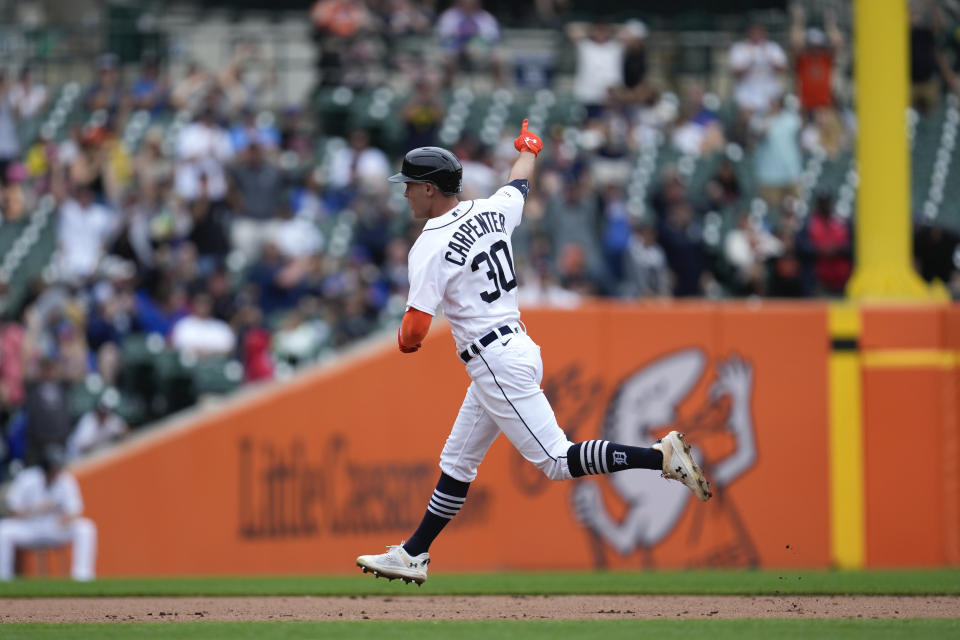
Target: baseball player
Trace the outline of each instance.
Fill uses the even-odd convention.
[[[94,578],[97,532],[93,521],[79,516],[83,510],[82,498],[75,478],[63,468],[65,454],[59,445],[49,445],[44,450],[40,466],[28,467],[17,473],[7,492],[6,499],[11,517],[0,519],[0,581],[13,579],[15,548],[20,547],[72,544],[72,577],[76,580],[90,580]]]
[[[437,147],[416,148],[405,155],[401,171],[388,180],[405,183],[405,195],[415,218],[427,220],[421,234],[410,250],[408,262],[410,287],[406,310],[398,334],[399,350],[405,354],[418,351],[439,306],[450,324],[458,355],[472,381],[440,456],[441,475],[418,528],[408,540],[380,555],[361,555],[356,564],[373,575],[422,584],[427,578],[430,544],[465,503],[468,489],[485,454],[501,431],[519,452],[553,481],[639,468],[661,471],[664,477],[682,482],[703,502],[711,497],[709,486],[681,434],[674,430],[649,448],[624,445],[603,440],[570,443],[561,428],[540,386],[543,370],[539,346],[527,335],[518,310],[518,286],[510,236],[521,220],[522,210],[542,140],[527,129],[527,119],[513,144],[520,154],[509,172],[508,183],[486,199],[458,201],[463,167],[451,152]]]

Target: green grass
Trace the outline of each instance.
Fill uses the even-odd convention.
[[[757,571],[595,572],[573,573],[550,572],[528,573],[436,574],[421,588],[396,581],[376,580],[369,576],[156,578],[104,579],[88,583],[78,583],[61,579],[31,579],[0,583],[0,597],[167,596],[364,595],[396,594],[411,595],[612,594],[676,594],[785,595],[798,594],[821,595],[867,594],[910,595],[960,595],[960,569],[905,571]]]
[[[610,640],[646,637],[661,640],[688,640],[706,636],[713,640],[740,640],[776,638],[780,640],[816,638],[822,640],[837,638],[863,637],[880,640],[957,637],[960,632],[960,619],[865,620],[808,619],[800,620],[731,620],[637,621],[621,620],[528,622],[524,621],[462,622],[246,622],[124,623],[68,624],[3,624],[2,633],[5,640],[22,638],[43,639],[99,638],[105,640],[127,638],[229,639],[298,638],[405,639],[446,638],[455,637],[459,640],[489,639],[507,640],[513,638],[555,640],[559,637],[599,637]]]

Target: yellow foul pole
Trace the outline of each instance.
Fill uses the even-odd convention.
[[[930,299],[933,294],[912,269],[912,252],[909,191],[909,156],[906,115],[908,103],[908,0],[854,0],[854,22],[856,105],[858,124],[856,153],[860,180],[856,218],[856,268],[847,288],[848,297],[858,299]]]

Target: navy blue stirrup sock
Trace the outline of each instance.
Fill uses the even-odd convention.
[[[404,550],[412,556],[416,556],[428,550],[433,541],[450,520],[457,514],[464,503],[470,484],[466,482],[459,481],[441,472],[440,478],[428,504],[424,517],[414,534],[403,545]]]
[[[662,453],[657,449],[629,446],[603,440],[590,440],[572,445],[567,452],[567,462],[572,477],[581,477],[585,475],[604,474],[629,469],[640,469],[662,470],[663,458]]]

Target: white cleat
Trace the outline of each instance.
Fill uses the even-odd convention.
[[[686,485],[700,500],[705,502],[712,497],[710,486],[703,473],[690,454],[690,445],[686,443],[683,434],[676,431],[672,431],[651,447],[658,450],[663,454],[663,477],[679,481]]]
[[[427,568],[430,560],[427,551],[415,557],[409,555],[399,544],[395,546],[389,546],[386,553],[375,555],[362,555],[358,557],[356,563],[364,573],[371,572],[376,578],[383,577],[390,579],[402,579],[405,583],[413,582],[421,585],[427,580]]]

